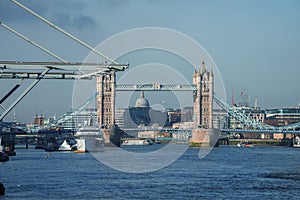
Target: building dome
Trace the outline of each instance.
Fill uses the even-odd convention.
[[[135,104],[135,107],[149,107],[149,103],[148,100],[144,97],[144,93],[142,90],[139,98],[138,98]]]

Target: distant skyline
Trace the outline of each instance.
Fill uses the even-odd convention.
[[[231,104],[231,94],[233,90],[237,102],[242,91],[252,97],[250,104],[254,106],[254,98],[258,98],[258,104],[261,108],[294,107],[300,103],[300,90],[297,82],[300,74],[299,60],[300,50],[300,1],[296,0],[281,1],[277,0],[229,0],[225,1],[217,0],[189,0],[185,1],[173,0],[75,0],[48,0],[44,1],[20,0],[20,2],[57,25],[91,45],[95,46],[112,35],[129,29],[145,27],[159,27],[172,29],[183,33],[191,37],[204,47],[217,65],[223,77],[227,94],[227,102]],[[81,46],[26,12],[8,0],[0,0],[0,21],[8,25],[69,61],[83,61],[90,51]],[[44,113],[48,117],[55,114],[60,115],[70,110],[72,106],[73,81],[62,81],[42,80],[24,99],[15,109],[18,121],[25,122],[32,122],[35,113]],[[29,61],[57,61],[51,57],[0,26],[0,39],[1,49],[0,60]],[[19,80],[3,80],[0,83],[1,99]],[[7,106],[30,84],[30,80],[25,80],[23,86],[2,105]],[[129,63],[131,68],[140,63],[140,59],[130,55]],[[11,114],[4,120],[12,120]],[[199,54],[199,66],[202,58]]]

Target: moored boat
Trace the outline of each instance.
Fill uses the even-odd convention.
[[[99,152],[104,150],[104,144],[103,133],[100,128],[97,124],[93,122],[93,119],[91,115],[90,117],[84,126],[78,129],[78,131],[75,135],[76,141],[76,145],[72,148],[74,148],[74,152],[78,153],[91,152]]]
[[[122,142],[121,146],[122,144],[122,146],[126,146],[141,145],[149,145],[153,144],[152,140],[148,139],[131,138],[130,138],[126,139]]]
[[[296,136],[293,141],[293,147],[300,148],[300,137],[298,136]]]
[[[84,153],[86,152],[85,143],[85,139],[78,139],[80,138],[76,139],[76,145],[73,146],[72,148],[73,148],[75,153]]]
[[[254,144],[250,142],[246,141],[244,142],[239,142],[237,145],[237,147],[248,147],[253,148],[254,146]]]
[[[1,144],[1,138],[0,140],[0,162],[9,161],[9,157],[3,150],[3,146]]]
[[[0,162],[9,161],[9,157],[6,153],[2,152],[0,152]]]
[[[58,151],[71,151],[72,149],[70,144],[65,140],[64,141],[60,146],[59,145]]]
[[[48,142],[47,147],[46,146],[45,151],[49,152],[56,151],[57,150],[57,146],[56,149],[54,145],[52,142]]]

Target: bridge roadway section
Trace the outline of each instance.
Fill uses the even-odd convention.
[[[117,84],[116,87],[116,91],[133,91],[137,90],[150,91],[196,91],[197,89],[195,85],[179,85],[181,84],[174,85],[170,85],[155,83],[151,83],[149,84]]]

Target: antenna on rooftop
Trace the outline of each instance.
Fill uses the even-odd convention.
[[[232,87],[232,96],[231,103],[233,107],[235,105],[234,98],[234,91]]]
[[[255,97],[255,101],[254,108],[256,111],[258,108],[258,101],[257,97]]]

